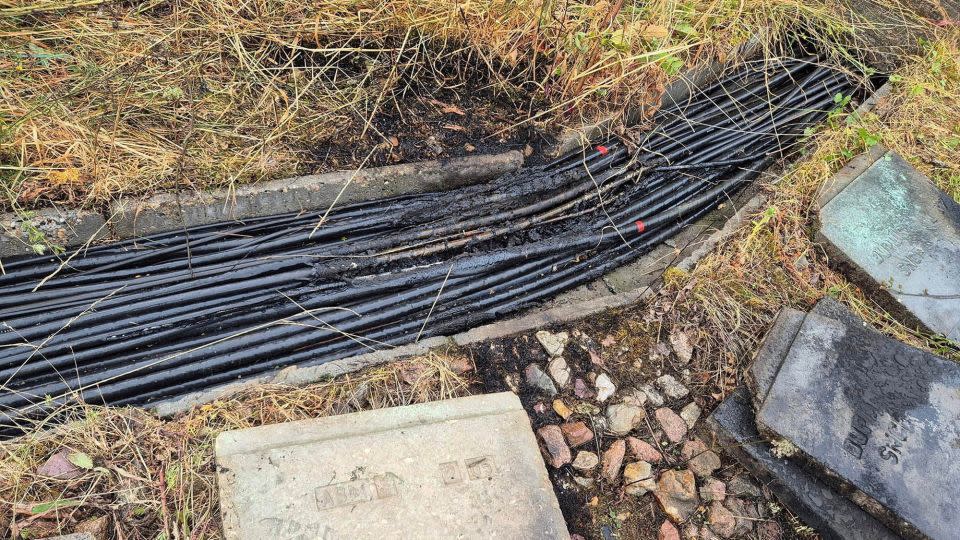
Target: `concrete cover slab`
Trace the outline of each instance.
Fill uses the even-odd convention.
[[[851,271],[854,280],[883,294],[888,308],[905,317],[909,323],[920,323],[931,331],[943,334],[955,341],[960,341],[960,206],[896,154],[888,152],[872,163],[821,208],[819,236],[834,257]]]
[[[216,448],[225,536],[229,539],[438,538],[569,538],[528,417],[514,393],[499,393],[226,432],[217,437]]]
[[[960,365],[906,345],[872,331],[815,314],[807,315],[758,413],[757,425],[792,441],[808,459],[867,496],[860,504],[900,532],[918,532],[932,538],[952,538],[960,528],[960,469],[956,465],[960,460]],[[885,508],[874,507],[871,498]],[[901,520],[909,525],[900,528]]]
[[[852,540],[891,540],[898,537],[869,514],[795,463],[774,457],[769,445],[757,431],[749,394],[746,388],[741,387],[718,406],[707,420],[707,425],[727,452],[731,453],[755,476],[764,482],[765,486],[773,492],[782,503],[825,538],[838,538]]]
[[[761,405],[767,394],[802,325],[807,313],[790,308],[783,308],[764,338],[746,374],[746,382],[754,399],[757,409]],[[875,331],[840,302],[830,297],[824,297],[818,301],[810,313],[834,319],[850,326],[863,328],[871,331]]]

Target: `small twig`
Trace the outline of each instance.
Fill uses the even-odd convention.
[[[414,342],[418,343],[421,336],[437,303],[444,288],[450,276],[455,265],[451,264],[450,268],[447,273],[445,278],[438,291],[437,295],[434,300],[428,313]]]
[[[313,236],[316,232],[326,221],[329,214],[332,210],[348,187],[363,168],[376,150],[376,146],[374,146],[343,186],[333,201],[321,217],[321,218],[308,237],[312,239]]]

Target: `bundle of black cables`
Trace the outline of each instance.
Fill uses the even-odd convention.
[[[67,259],[42,257],[8,263],[0,284],[0,424],[12,425],[74,399],[95,403],[143,405],[294,365],[310,365],[458,331],[527,308],[570,288],[587,283],[645,253],[733,195],[835,108],[837,94],[849,94],[855,86],[849,77],[807,58],[742,68],[678,104],[660,109],[651,120],[653,127],[634,143],[610,142],[542,166],[526,168],[483,185],[356,204],[325,212],[267,217],[198,227],[88,249]]]

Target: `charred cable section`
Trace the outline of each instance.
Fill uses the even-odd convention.
[[[0,282],[0,424],[12,426],[26,418],[41,416],[58,404],[77,397],[92,403],[141,405],[265,373],[288,365],[310,365],[459,331],[520,310],[592,280],[640,256],[732,196],[835,107],[835,96],[852,90],[851,79],[808,58],[741,70],[698,93],[685,103],[660,110],[652,120],[654,127],[632,145],[614,142],[540,166],[524,169],[484,185],[352,205],[334,210],[322,221],[323,213],[283,215],[199,227],[88,249],[65,262],[47,257],[8,263]]]

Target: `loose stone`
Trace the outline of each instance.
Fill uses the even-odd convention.
[[[699,490],[700,498],[706,502],[722,502],[726,495],[726,485],[720,480],[713,478],[706,478]]]
[[[675,379],[672,375],[667,374],[656,379],[656,384],[669,399],[679,399],[685,397],[689,394],[689,390]]]
[[[42,476],[63,479],[71,479],[82,475],[80,469],[69,460],[69,454],[67,450],[62,450],[49,457],[37,470],[37,475]]]
[[[582,379],[578,378],[574,382],[574,394],[580,399],[590,399],[594,396],[593,392],[589,389],[588,385]]]
[[[559,356],[563,354],[566,345],[569,339],[569,335],[565,332],[561,332],[556,334],[543,330],[536,332],[535,336],[550,357]]]
[[[699,504],[695,476],[690,470],[667,470],[661,474],[654,494],[664,511],[671,520],[678,523],[686,521],[693,513]]]
[[[670,334],[669,339],[674,352],[679,360],[685,364],[689,363],[692,357],[693,347],[689,334],[685,332],[674,332]]]
[[[646,415],[644,408],[625,403],[609,405],[606,412],[607,426],[608,431],[616,435],[624,435],[628,433],[642,421]]]
[[[548,365],[548,370],[550,375],[559,387],[563,388],[567,386],[570,380],[571,375],[571,371],[566,361],[563,357],[555,357]]]
[[[664,405],[665,401],[664,397],[650,385],[643,385],[637,388],[637,391],[646,396],[646,400],[656,407],[660,407]]]
[[[643,461],[628,463],[624,469],[624,479],[625,493],[633,495],[643,495],[650,491],[655,490],[657,485],[652,475],[652,468],[650,463]]]
[[[662,454],[650,444],[643,440],[635,437],[628,437],[626,441],[632,457],[645,461],[653,463],[656,463],[662,460]]]
[[[728,492],[732,495],[738,497],[752,498],[756,499],[762,496],[761,488],[748,477],[743,474],[739,474],[731,479],[728,484]]]
[[[615,393],[616,387],[607,374],[603,373],[598,376],[596,380],[595,385],[597,392],[597,401],[603,402]]]
[[[714,502],[711,506],[708,518],[709,527],[717,534],[724,538],[728,538],[733,535],[736,527],[736,519],[732,513],[719,502]]]
[[[748,533],[752,531],[754,522],[759,520],[760,516],[754,503],[746,500],[734,497],[727,497],[722,505],[726,507],[735,518],[735,529],[733,534],[740,536]]]
[[[616,483],[619,477],[620,471],[625,455],[626,446],[624,440],[615,440],[603,454],[602,461],[602,473],[604,478],[610,483]]]
[[[700,407],[695,402],[691,402],[682,409],[680,413],[681,418],[686,422],[689,429],[693,429],[696,423],[700,417],[702,412]]]
[[[528,385],[534,387],[551,396],[557,394],[557,389],[550,377],[536,364],[530,364],[525,369],[525,378]]]
[[[557,399],[553,401],[552,407],[555,413],[559,415],[562,419],[566,420],[574,413],[561,399]]]
[[[576,483],[582,487],[587,488],[587,489],[591,488],[595,485],[595,481],[591,478],[578,476],[574,476],[573,478]]]
[[[667,438],[670,442],[677,443],[683,440],[687,433],[688,429],[686,424],[683,419],[670,409],[665,407],[655,410],[655,416],[662,428]]]
[[[632,389],[634,390],[627,391],[625,396],[623,398],[623,403],[640,407],[644,407],[648,399],[646,394],[636,389]]]
[[[579,451],[571,466],[577,470],[584,472],[593,470],[599,463],[599,458],[595,453],[587,451]]]
[[[661,525],[658,532],[657,540],[680,540],[679,533],[677,529],[669,520],[665,520]]]
[[[543,441],[543,453],[549,464],[555,468],[559,468],[571,462],[571,452],[564,439],[563,433],[558,425],[546,425],[536,431]]]
[[[757,533],[759,540],[781,540],[783,533],[782,529],[777,521],[764,521],[757,525]]]
[[[562,424],[560,428],[569,444],[574,447],[579,446],[593,440],[594,434],[583,421],[579,421],[575,422],[567,423]]]
[[[700,530],[699,535],[699,540],[720,540],[720,537],[715,534],[708,526],[704,525]]]
[[[688,461],[688,467],[699,477],[705,477],[709,476],[715,471],[721,467],[721,461],[718,455],[713,451],[708,449],[704,443],[698,439],[693,439],[685,442],[682,449],[682,454]]]

